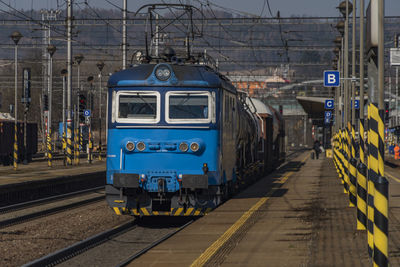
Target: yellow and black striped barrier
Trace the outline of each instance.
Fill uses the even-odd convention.
[[[18,132],[17,133],[18,129],[17,124],[15,124],[14,131],[14,144],[13,161],[13,166],[14,170],[17,170],[18,166],[18,140],[17,136]]]
[[[336,150],[337,154],[337,163],[339,171],[339,178],[341,179],[341,183],[344,185],[345,184],[344,179],[344,165],[343,160],[344,158],[342,152],[340,137],[341,133],[339,135],[339,141],[338,146]]]
[[[67,130],[67,159],[67,163],[68,165],[72,165],[72,138],[71,140],[72,134],[72,130],[70,126],[71,125],[68,125]]]
[[[77,139],[76,148],[77,158],[76,156],[78,166],[80,163],[80,132],[79,125],[76,131],[77,133]]]
[[[49,129],[47,136],[47,157],[48,167],[52,167],[52,152],[51,135],[51,129]]]
[[[65,167],[67,165],[66,152],[67,148],[66,135],[65,131],[63,131],[62,139],[62,143],[63,159],[63,163]]]
[[[365,164],[365,154],[364,150],[365,146],[364,135],[365,131],[364,124],[364,119],[360,119],[359,130],[359,153],[360,161]]]
[[[364,119],[360,119],[359,130],[359,150],[360,162],[357,169],[357,230],[366,230],[367,226],[367,167],[365,164],[364,141]]]
[[[384,110],[380,109],[377,113],[377,108],[373,107],[371,115],[378,123],[378,132],[377,130],[378,138],[378,172],[379,176],[374,180],[374,218],[374,247],[373,254],[374,266],[380,266],[378,267],[388,266],[388,181],[384,177],[384,153],[385,149],[384,140],[384,124],[383,120],[384,116]]]
[[[349,157],[350,155],[348,147],[349,146],[348,139],[348,131],[346,127],[343,132],[343,152],[344,158],[343,156],[344,162],[344,182],[345,180],[344,187],[344,193],[346,194],[350,193],[348,192],[349,188]]]
[[[368,177],[367,194],[368,192],[367,203],[368,206],[367,211],[367,217],[368,215],[367,225],[368,252],[371,258],[373,256],[374,244],[373,236],[374,232],[374,192],[375,190],[374,185],[374,181],[378,176],[378,147],[379,143],[378,126],[378,122],[376,118],[379,114],[378,110],[375,105],[369,103],[368,108],[368,126],[369,124],[368,133]],[[375,116],[371,116],[374,111]]]
[[[344,162],[343,145],[343,135],[342,130],[340,130],[338,136],[339,143],[338,150],[339,169],[340,169],[341,182],[344,186],[345,188],[345,175]]]
[[[374,266],[380,266],[378,267],[388,266],[388,182],[385,178],[380,176],[375,182],[374,209],[374,247],[373,256]]]
[[[351,152],[350,150],[349,171],[349,202],[350,200],[349,206],[354,208],[357,204],[357,196],[356,198],[357,192],[357,188],[356,190],[357,182],[356,178],[357,172],[356,165],[357,163],[355,149],[355,133],[354,126],[350,126],[350,123],[349,125],[350,129],[349,130],[351,131],[350,146]]]
[[[14,147],[13,162],[14,170],[17,170],[18,166],[18,128],[17,124],[14,124]]]
[[[360,162],[358,166],[357,179],[357,230],[366,230],[367,222],[367,175],[367,167],[364,163]]]
[[[75,165],[78,165],[79,163],[79,133],[77,128],[75,128],[74,131],[74,161]]]

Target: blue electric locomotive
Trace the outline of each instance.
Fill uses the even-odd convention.
[[[136,216],[161,215],[185,215],[196,216],[205,214],[226,199],[250,174],[254,176],[270,169],[281,161],[283,156],[282,151],[275,153],[282,145],[284,133],[280,126],[274,131],[274,122],[277,118],[273,110],[269,109],[260,115],[244,94],[238,93],[233,85],[223,76],[206,65],[185,65],[168,62],[157,64],[141,64],[116,73],[110,77],[108,84],[108,109],[107,177],[106,194],[108,203],[117,214],[131,214]]]

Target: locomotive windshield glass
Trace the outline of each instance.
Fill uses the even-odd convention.
[[[208,92],[169,92],[166,94],[167,110],[167,122],[176,123],[207,123],[211,121],[213,106],[212,95]]]
[[[118,122],[147,123],[154,123],[159,121],[159,109],[160,97],[158,92],[120,92],[117,97],[118,101]]]

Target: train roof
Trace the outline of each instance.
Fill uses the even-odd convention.
[[[223,88],[231,91],[236,92],[236,89],[225,76],[224,76],[205,65],[181,65],[175,64],[162,63],[158,64],[146,64],[136,65],[124,70],[114,73],[110,78],[108,82],[108,87],[136,87],[145,86],[147,87],[152,86],[175,87],[195,87],[218,88]],[[157,78],[155,71],[160,66],[168,67],[171,71],[170,78],[164,81]]]
[[[247,97],[246,100],[246,102],[249,107],[251,111],[251,112],[255,112],[259,114],[267,114],[271,116],[273,115],[273,113],[270,108],[270,107],[265,104],[260,100],[255,98],[251,98]]]

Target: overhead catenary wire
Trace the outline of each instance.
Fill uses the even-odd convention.
[[[240,66],[245,67],[242,65],[238,62],[234,60],[228,56],[220,52],[218,48],[214,47],[209,41],[202,36],[199,37],[214,51],[226,60],[228,60],[235,64],[239,65]],[[169,8],[170,11],[175,18],[177,18],[176,14]],[[252,75],[252,71],[250,70],[245,70],[248,72]],[[198,29],[196,25],[193,26],[197,28],[198,31]]]
[[[2,0],[0,0],[0,2],[12,10],[13,10],[19,14],[21,14],[23,17],[1,10],[0,11],[4,11],[3,12],[13,16],[19,18],[23,20],[27,20],[34,23],[38,25],[47,27],[47,25],[42,22],[38,20],[36,20],[32,17],[29,16],[8,4]],[[93,47],[91,48],[96,49],[89,44],[88,44],[85,42],[74,39],[72,39],[73,41],[78,43],[84,46]],[[66,38],[66,32],[61,32],[53,27],[52,30],[53,31],[57,33]],[[98,51],[99,50],[103,51],[105,55],[109,56],[113,56],[106,51],[101,48],[97,48]],[[66,40],[65,38],[64,42]]]

